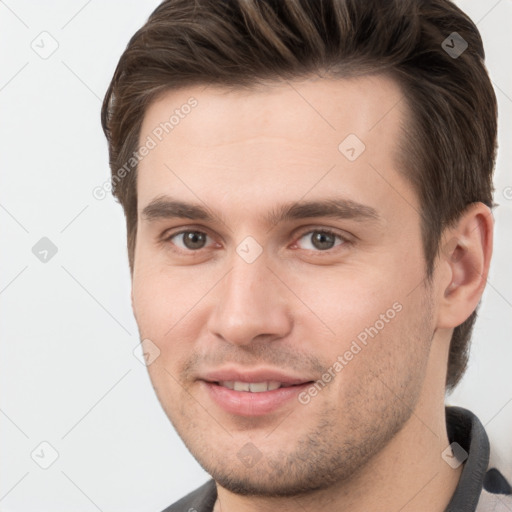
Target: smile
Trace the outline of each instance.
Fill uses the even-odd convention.
[[[222,387],[232,390],[236,391],[240,391],[254,393],[258,393],[275,390],[284,387],[291,387],[291,385],[283,383],[276,381],[252,382],[232,381],[221,381],[216,384]]]

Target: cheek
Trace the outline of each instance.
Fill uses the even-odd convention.
[[[384,320],[371,322],[354,337],[348,337],[338,344],[336,351],[332,351],[330,359],[334,365],[331,372],[336,375],[333,381],[334,385],[326,398],[340,404],[344,404],[343,413],[360,418],[354,423],[358,424],[365,421],[365,416],[384,419],[391,409],[413,408],[418,397],[426,374],[433,325],[425,320],[425,304],[421,310],[415,304],[402,304],[402,308],[394,314],[388,314],[388,324]]]
[[[196,287],[193,283],[179,278],[181,271],[156,264],[154,258],[148,257],[143,257],[138,260],[134,270],[132,283],[133,305],[135,315],[139,325],[149,337],[149,334],[161,339],[185,313],[190,307],[192,292]]]
[[[396,323],[395,318],[403,307],[407,300],[405,289],[399,284],[395,284],[391,272],[377,272],[339,269],[326,278],[313,278],[308,276],[300,282],[296,282],[294,290],[311,313],[306,316],[310,328],[315,321],[318,327],[324,327],[330,338],[345,340],[354,338],[376,324],[379,331],[391,322]]]
[[[175,374],[179,365],[185,361],[201,336],[201,330],[205,323],[204,308],[205,298],[212,287],[208,280],[192,277],[189,272],[178,269],[159,269],[154,266],[149,265],[144,268],[140,266],[134,270],[132,286],[133,294],[133,308],[138,326],[141,339],[149,339],[156,344],[160,352],[161,358],[157,361]]]
[[[422,274],[420,268],[400,270],[399,266],[383,266],[381,271],[363,273],[349,272],[344,275],[339,271],[335,277],[319,281],[323,284],[320,289],[318,280],[306,279],[299,288],[302,300],[317,316],[306,312],[301,329],[307,331],[305,337],[299,335],[297,339],[314,339],[314,343],[305,343],[303,347],[306,351],[314,350],[334,374],[344,374],[343,379],[360,379],[370,368],[379,373],[386,368],[401,370],[411,364],[416,368],[428,356],[427,351],[432,329],[430,319],[425,320],[427,308],[425,291],[421,283]],[[310,286],[312,282],[316,283],[315,287]]]

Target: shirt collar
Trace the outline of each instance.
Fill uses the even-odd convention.
[[[448,438],[450,443],[457,443],[468,453],[459,482],[445,512],[454,512],[463,510],[469,512],[475,511],[482,491],[485,474],[488,466],[490,449],[488,437],[480,420],[470,411],[460,407],[449,406],[445,407],[446,415],[446,421]]]

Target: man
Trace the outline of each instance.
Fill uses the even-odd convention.
[[[114,192],[126,214],[134,312],[148,357],[149,373],[162,406],[187,447],[213,479],[171,507],[169,511],[337,510],[428,511],[512,510],[510,485],[498,469],[488,467],[489,443],[481,422],[468,410],[444,405],[445,392],[454,388],[464,373],[471,332],[493,252],[492,181],[496,143],[496,101],[484,64],[480,35],[470,19],[448,0],[230,0],[165,0],[133,37],[122,56],[104,101],[102,120],[109,145]]]

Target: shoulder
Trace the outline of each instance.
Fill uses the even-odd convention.
[[[476,512],[510,512],[512,509],[512,495],[508,494],[509,495],[492,493],[484,489],[481,493]]]
[[[508,512],[512,511],[512,487],[505,475],[511,475],[511,465],[506,463],[502,458],[495,455],[494,457],[491,457],[491,463],[485,475],[482,492],[478,503],[477,512]]]

